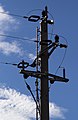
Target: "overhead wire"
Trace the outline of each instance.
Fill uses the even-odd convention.
[[[38,11],[42,11],[42,9],[32,9],[34,10],[30,10],[26,15],[28,15],[32,12]]]
[[[23,40],[35,42],[35,40],[29,39],[27,38],[23,38],[14,36],[2,34],[0,34],[0,36],[3,36],[11,38]],[[28,18],[28,16],[23,15],[25,16],[13,14],[6,12],[0,12],[2,14],[11,15],[12,16],[24,18]],[[38,9],[37,9],[35,10],[40,10]],[[33,10],[31,11],[36,11],[34,10]],[[31,12],[30,10],[29,13]],[[28,14],[28,13],[27,12],[27,14]]]
[[[36,100],[32,92],[31,88],[28,84],[24,78],[24,81],[27,88],[30,92],[36,104]]]
[[[2,14],[10,15],[13,16],[22,18],[26,18],[24,17],[29,18],[26,16],[19,15],[8,13],[10,12],[0,12]]]
[[[31,39],[19,37],[8,35],[4,34],[0,34],[0,36],[5,37],[12,38],[16,39],[23,40],[31,42],[31,41],[34,42],[35,42],[35,39]]]
[[[22,40],[30,42],[35,42],[35,39],[31,39],[25,38],[14,36],[2,34],[0,34],[0,36],[5,37],[12,38],[20,40]],[[28,18],[28,16],[23,15],[25,16],[14,14],[7,12],[0,12],[2,14],[10,15],[13,16],[23,18]],[[4,63],[7,64],[11,64],[9,63]],[[12,63],[12,65],[13,65],[13,64]]]
[[[3,36],[13,38],[23,40],[33,41],[34,43],[34,40],[30,39],[22,38],[14,36],[7,35],[3,34],[0,34],[0,36]],[[11,15],[12,16],[24,18],[28,18],[28,16],[25,16],[14,14],[7,12],[0,12],[2,14]],[[36,9],[29,11],[27,14],[27,15],[34,11],[42,11],[42,9]],[[54,22],[54,19],[51,13],[48,12],[53,20]]]
[[[27,88],[30,92],[33,98],[33,99],[37,106],[39,113],[40,115],[40,111],[39,104],[36,100],[36,98],[35,98],[30,86],[29,85],[26,81],[24,78],[24,80],[25,84]]]
[[[3,64],[16,66],[19,65],[15,63],[3,62],[0,61],[0,64]]]
[[[67,50],[67,48],[66,48],[62,59],[60,64],[57,68],[55,73],[56,75],[58,71],[61,67],[65,58]]]
[[[61,66],[65,58],[67,50],[67,49],[66,47],[64,55],[60,64],[57,69],[55,73],[56,74]],[[16,37],[12,36],[2,35],[3,36],[7,36],[8,37],[21,39],[25,40],[29,40],[31,39],[27,39]],[[4,64],[17,65],[17,64],[8,63],[6,62],[7,63],[1,62],[0,61],[0,65],[1,63]],[[67,45],[68,45],[68,43],[66,39],[64,39],[66,38],[62,36],[58,36],[61,37],[66,41]],[[40,55],[45,52],[45,51],[47,48],[41,53],[40,54]],[[55,34],[54,34],[52,35],[57,35]],[[33,40],[33,42],[34,42],[34,41]],[[37,59],[37,58],[36,57],[36,59]]]

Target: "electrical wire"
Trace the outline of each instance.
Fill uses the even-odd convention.
[[[32,9],[34,10],[30,10],[26,15],[28,15],[32,12],[38,11],[42,11],[42,9]]]
[[[0,60],[0,64],[3,64],[16,66],[19,64],[14,63],[2,62]]]
[[[13,14],[8,12],[0,12],[2,14],[10,15],[16,17],[28,19],[30,17],[26,16],[29,15],[31,12],[36,11],[41,11],[43,9],[35,9],[30,11],[27,13],[27,14],[22,16],[22,15]]]
[[[27,41],[32,42],[30,41],[35,42],[35,38],[34,40],[32,39],[24,38],[13,36],[4,34],[0,34],[0,36],[5,37],[17,39]]]
[[[23,38],[18,37],[14,36],[7,35],[3,34],[0,34],[0,36],[10,37],[11,38],[23,40],[32,41],[34,42],[35,40]],[[0,12],[1,14],[5,14],[17,17],[28,18],[27,16],[24,16],[13,14],[5,12]],[[42,11],[42,9],[36,9],[29,11],[27,14],[27,15],[34,11]],[[48,12],[53,20],[54,22],[54,19],[51,13]],[[53,31],[53,30],[52,29],[52,31]]]
[[[61,66],[64,60],[67,50],[66,48],[65,51],[65,52],[62,60],[55,73],[57,73],[58,70]],[[17,37],[9,36],[1,34],[3,35],[1,36],[7,36],[8,37],[21,39],[26,40],[31,40],[29,39],[25,39]],[[4,62],[6,63],[3,62],[0,62],[0,64],[7,64],[14,65],[18,65],[16,64]],[[61,37],[65,40],[67,44],[68,44],[66,39],[62,36],[59,37]],[[44,49],[42,53],[40,53],[40,55],[46,51],[46,49],[48,49],[47,47],[45,50]],[[57,34],[52,34],[55,35]],[[37,59],[37,58],[36,57],[36,59]]]
[[[30,92],[36,104],[36,100],[32,92],[31,88],[28,84],[24,78],[24,81],[27,88]]]
[[[2,14],[10,15],[13,16],[22,18],[26,17],[29,18],[26,16],[24,16],[13,14],[6,12],[0,12]]]
[[[0,34],[0,36],[3,36],[16,39],[23,40],[25,40],[35,42],[35,40],[23,38],[18,37],[14,36],[7,35],[3,34]],[[29,18],[26,16],[24,16],[13,14],[6,12],[0,12],[2,14],[11,15],[12,16],[24,18]]]
[[[61,68],[62,65],[64,61],[66,55],[67,49],[66,47],[62,60],[60,64],[57,68],[55,73],[56,75],[58,71],[60,67]]]
[[[37,102],[32,91],[30,86],[28,84],[24,78],[24,80],[25,84],[27,88],[30,92],[33,98],[33,99],[37,106],[39,113],[40,114],[39,102],[38,104]]]

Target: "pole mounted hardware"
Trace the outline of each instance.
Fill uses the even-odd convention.
[[[40,78],[40,80],[43,75],[44,77],[48,76],[48,81],[49,79],[50,83],[54,83],[55,81],[62,82],[68,82],[70,80],[66,78],[65,77],[65,69],[63,69],[63,77],[58,76],[53,74],[47,73],[41,73],[39,70],[38,72],[34,71],[25,70],[21,70],[20,73],[23,74],[27,75],[29,78],[29,76],[34,77]]]
[[[57,47],[63,48],[67,48],[67,45],[65,44],[59,44],[59,36],[57,34],[55,37],[55,42],[51,43],[53,44],[49,46],[49,50],[51,48],[50,52],[48,52],[48,59],[50,56]]]
[[[23,59],[22,62],[20,62],[17,66],[17,67],[22,69],[23,70],[29,66],[29,63],[24,61]]]
[[[38,22],[36,21],[40,20],[40,16],[34,15],[30,15],[32,16],[28,17],[28,21],[34,22]]]
[[[52,44],[52,41],[50,40],[43,40],[45,41],[40,41],[40,45],[44,45],[48,44],[48,45]]]
[[[36,22],[40,20],[44,21],[48,24],[54,24],[54,20],[45,20],[49,17],[46,15],[46,13],[44,9],[42,12],[42,17],[41,17],[37,15],[32,15],[28,17],[29,16],[24,16],[22,17],[29,20],[27,21]]]
[[[29,20],[27,21],[36,22],[39,20],[40,20],[40,16],[36,15],[32,15],[28,17],[26,16],[24,16],[22,17]]]

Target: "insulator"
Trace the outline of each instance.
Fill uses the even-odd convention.
[[[65,68],[63,68],[63,78],[65,78]]]
[[[59,36],[57,34],[55,37],[55,42],[58,43],[59,41]]]
[[[34,15],[30,15],[32,16],[28,17],[28,21],[35,22],[37,22],[40,18],[40,16]]]
[[[42,17],[45,17],[46,15],[45,11],[43,9],[42,13]]]
[[[67,45],[63,44],[60,44],[60,48],[67,48]]]

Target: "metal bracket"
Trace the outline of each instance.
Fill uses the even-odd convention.
[[[28,76],[41,78],[42,76],[46,76],[44,77],[48,76],[48,81],[49,79],[51,84],[55,82],[55,81],[62,82],[68,82],[69,80],[69,79],[55,75],[48,73],[44,73],[33,71],[25,70],[21,70],[20,73]]]

